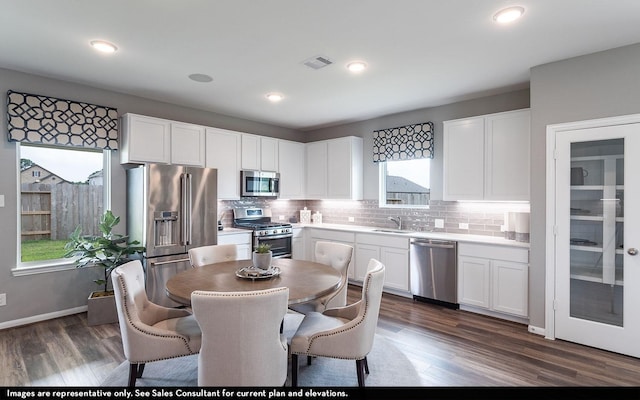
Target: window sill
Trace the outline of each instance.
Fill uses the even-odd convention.
[[[63,259],[59,260],[55,260],[39,261],[20,263],[19,266],[11,270],[13,276],[23,276],[67,270],[76,269],[75,262],[73,259]]]

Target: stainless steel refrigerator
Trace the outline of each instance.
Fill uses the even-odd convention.
[[[127,170],[127,231],[131,239],[140,241],[146,248],[143,259],[146,290],[150,301],[163,306],[174,307],[181,305],[166,297],[166,282],[174,275],[191,267],[188,258],[188,249],[195,247],[217,244],[217,169],[155,164],[147,164]]]

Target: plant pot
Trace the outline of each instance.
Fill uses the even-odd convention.
[[[261,253],[253,252],[253,258],[252,256],[253,265],[254,267],[259,268],[265,270],[269,269],[271,267],[272,253],[270,250],[268,253]]]
[[[90,326],[112,323],[118,322],[118,316],[116,306],[115,297],[112,291],[104,292],[103,290],[98,292],[92,292],[89,297],[87,302],[88,310],[87,314],[88,324]]]

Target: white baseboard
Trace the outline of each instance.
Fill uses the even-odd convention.
[[[70,309],[62,310],[50,313],[33,316],[5,322],[0,323],[0,330],[29,324],[71,315],[87,311],[87,305]]]

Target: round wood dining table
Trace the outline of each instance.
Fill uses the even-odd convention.
[[[166,292],[169,298],[184,305],[190,305],[192,292],[197,290],[227,292],[260,290],[279,287],[289,287],[289,305],[307,302],[325,296],[339,289],[343,283],[341,274],[331,266],[310,261],[281,258],[277,258],[272,260],[272,266],[280,268],[280,274],[269,278],[255,279],[237,277],[236,271],[252,265],[252,260],[228,261],[196,267],[179,273],[170,278],[166,284]]]

